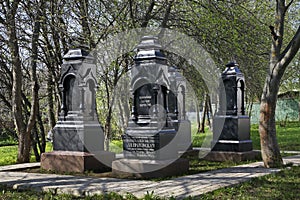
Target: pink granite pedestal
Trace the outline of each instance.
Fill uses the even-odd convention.
[[[72,151],[53,151],[51,152],[43,153],[41,157],[41,168],[47,170],[55,171],[60,172],[81,172],[88,171],[103,172],[111,170],[111,165],[113,160],[115,160],[115,153],[110,152],[106,151],[102,151],[95,153],[80,152]]]

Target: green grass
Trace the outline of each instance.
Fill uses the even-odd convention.
[[[276,126],[276,130],[278,143],[280,148],[280,150],[285,151],[283,150],[289,151],[287,150],[300,151],[300,122],[288,122],[285,127],[280,126],[279,122]],[[252,125],[251,128],[251,138],[253,142],[253,148],[256,149],[260,149],[260,141],[258,129],[258,125]]]
[[[8,146],[0,146],[0,166],[7,165],[16,164],[17,156],[18,146],[16,145],[12,145]],[[46,146],[46,152],[52,151],[52,144],[48,142]],[[31,152],[31,156],[30,160],[31,162],[35,162],[35,157],[33,153],[34,152]]]
[[[188,174],[189,175],[204,172],[215,170],[219,169],[232,167],[235,166],[249,163],[255,161],[244,161],[240,162],[226,161],[222,162],[214,161],[200,160],[196,159],[192,159],[191,161],[190,159],[190,166]]]
[[[263,199],[261,200],[269,199],[300,199],[299,187],[300,183],[300,166],[285,169],[278,173],[251,179],[250,181],[231,187],[223,188],[214,191],[201,196],[201,199]]]
[[[276,126],[277,135],[277,139],[279,144],[280,150],[284,151],[300,151],[300,122],[287,122],[286,126],[282,127],[279,122]],[[196,124],[192,124],[192,132],[193,146],[196,147],[209,147],[212,134],[211,130],[207,127],[206,127],[204,135],[203,133],[197,133],[197,126]],[[260,149],[260,139],[259,135],[258,126],[256,123],[255,125],[251,125],[251,136],[250,136],[253,143],[253,149],[259,150]],[[205,141],[205,143],[202,142]]]
[[[4,146],[0,147],[0,166],[7,165],[15,164],[16,163],[17,155],[18,146],[16,145],[12,145],[14,146]]]
[[[210,127],[205,127],[205,133],[197,133],[197,125],[196,123],[192,123],[191,128],[192,137],[192,141],[193,147],[203,147],[207,148],[210,147],[210,144],[212,136],[212,131],[208,128]]]
[[[122,140],[112,140],[111,142],[110,140],[109,149],[111,152],[120,153],[123,151],[123,144]]]

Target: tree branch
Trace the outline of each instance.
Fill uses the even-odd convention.
[[[147,27],[148,24],[151,17],[151,14],[153,10],[155,4],[155,0],[152,0],[145,15],[145,17],[141,25],[142,28]]]
[[[294,0],[291,0],[286,7],[286,9],[287,11],[289,7],[290,7]]]
[[[297,31],[292,39],[288,45],[285,49],[281,54],[279,60],[279,64],[284,68],[289,64],[298,51],[300,47],[300,26],[299,26]]]

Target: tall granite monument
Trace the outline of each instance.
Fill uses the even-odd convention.
[[[163,53],[157,37],[148,36],[144,36],[137,48],[138,52],[134,60],[135,63],[131,71],[132,112],[132,115],[126,131],[122,137],[123,141],[124,159],[114,161],[112,165],[113,173],[117,175],[143,177],[160,177],[174,175],[186,172],[189,167],[188,161],[184,159],[178,159],[178,146],[177,142],[178,120],[177,97],[171,89],[171,83],[169,79],[169,69],[166,58]],[[172,112],[170,112],[170,106],[172,103]]]
[[[61,74],[59,82],[59,88],[61,92],[61,111],[56,125],[53,130],[53,151],[51,152],[42,154],[41,167],[47,170],[51,170],[73,172],[82,172],[87,170],[104,171],[108,169],[115,158],[115,153],[104,151],[104,136],[102,128],[99,123],[96,108],[96,92],[97,88],[96,71],[96,66],[93,58],[84,46],[82,47],[69,50],[63,58],[63,63],[61,67]]]
[[[237,161],[254,159],[257,155],[257,153],[252,151],[252,141],[250,138],[250,120],[245,111],[245,82],[243,73],[240,71],[236,62],[231,62],[227,64],[225,69],[222,74],[221,79],[222,83],[220,87],[219,102],[219,109],[213,119],[213,141],[211,142],[212,148],[212,152],[209,153],[206,158],[210,160],[218,160],[222,161],[227,160],[232,160]]]

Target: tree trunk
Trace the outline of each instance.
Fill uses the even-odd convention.
[[[253,101],[252,99],[248,106],[247,110],[248,114],[248,115],[251,119],[252,114],[253,102]]]
[[[201,126],[200,115],[199,117],[200,113],[199,115],[200,112],[199,105],[196,101],[196,116],[197,128],[197,132],[198,134]]]
[[[34,153],[36,162],[40,162],[40,155],[37,147],[38,147],[39,140],[38,131],[36,124],[35,123],[33,130],[32,128],[31,139],[31,143],[32,149]]]
[[[16,13],[19,3],[19,1],[13,1],[7,16],[8,22],[7,27],[9,35],[9,41],[8,46],[11,53],[12,65],[13,76],[12,97],[12,103],[13,107],[12,108],[16,130],[17,131],[19,140],[17,162],[20,163],[29,162],[30,158],[30,131],[29,134],[26,130],[26,126],[24,122],[24,119],[22,111],[22,71],[21,62],[19,52],[19,48],[17,36],[16,31],[15,17]]]
[[[206,97],[207,99],[207,120],[209,128],[211,128],[211,116],[213,116],[212,110],[212,106],[210,97],[207,93]]]
[[[39,112],[37,115],[38,125],[39,123],[40,140],[41,140],[39,144],[40,154],[45,152],[46,148],[46,136],[44,126],[41,115]]]
[[[48,72],[48,77],[49,75],[47,82],[47,98],[48,108],[48,112],[49,126],[50,130],[53,129],[56,123],[55,119],[54,102],[53,93],[54,89],[54,85],[52,81],[52,73],[50,72]],[[49,68],[48,70],[50,70]]]
[[[284,20],[287,9],[291,5],[292,1],[285,7],[285,0],[278,0],[277,2],[275,20],[275,27],[271,26],[270,27],[272,37],[272,41],[269,70],[266,78],[264,87],[261,99],[260,112],[259,133],[260,131],[261,146],[262,156],[264,163],[265,167],[278,167],[282,166],[283,162],[281,157],[276,135],[275,112],[276,108],[277,96],[278,90],[279,92],[280,81],[287,67],[296,54],[299,49],[300,45],[300,25],[295,35],[284,50],[285,51],[281,52],[282,42],[283,44]]]
[[[272,91],[272,89],[269,84],[265,84],[264,91],[261,101],[260,110],[259,130],[262,155],[263,160],[266,167],[280,167],[283,163],[280,153],[276,135],[276,131],[275,114],[277,97],[277,93],[276,91]],[[271,94],[266,91],[270,91],[270,89],[272,94]]]
[[[205,124],[207,109],[207,104],[206,100],[207,101],[205,97],[204,104],[203,109],[204,107],[202,114],[201,125],[199,130],[198,128],[198,133],[205,133]]]

